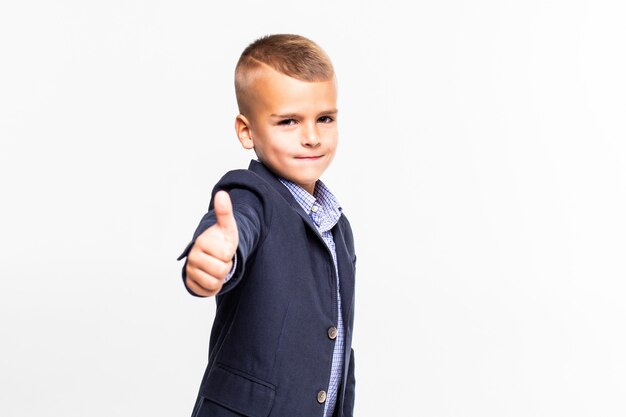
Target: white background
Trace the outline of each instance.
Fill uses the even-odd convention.
[[[215,300],[191,298],[181,284],[178,257],[207,207],[212,186],[229,169],[246,167],[253,154],[243,150],[235,138],[233,72],[239,53],[254,39],[268,33],[300,33],[318,42],[333,59],[339,81],[341,142],[335,162],[323,178],[338,196],[354,228],[358,256],[355,340],[357,367],[357,416],[626,416],[626,285],[626,96],[625,9],[622,2],[545,0],[513,1],[344,2],[72,1],[4,1],[0,10],[0,416],[189,416],[205,365]]]

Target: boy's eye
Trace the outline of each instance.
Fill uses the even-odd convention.
[[[278,124],[281,125],[289,126],[294,124],[296,123],[295,119],[286,119],[279,121]]]
[[[317,120],[323,123],[330,123],[334,121],[334,119],[332,117],[328,116],[322,116]]]

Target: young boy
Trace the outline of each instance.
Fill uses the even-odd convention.
[[[216,296],[217,308],[210,339],[208,364],[193,412],[193,417],[247,416],[260,417],[352,417],[354,401],[354,353],[351,347],[354,310],[355,253],[350,225],[332,193],[319,179],[333,159],[338,140],[337,119],[337,87],[332,63],[320,47],[309,39],[295,35],[271,35],[257,40],[244,50],[236,67],[235,84],[239,112],[235,124],[237,135],[244,149],[254,149],[259,161],[252,161],[248,169],[230,171],[215,185],[208,212],[202,219],[191,242],[179,258],[187,257],[182,278],[191,294],[199,296]]]

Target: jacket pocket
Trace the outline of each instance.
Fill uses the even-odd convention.
[[[275,386],[245,373],[218,363],[211,370],[207,379],[201,388],[200,394],[207,399],[243,415],[250,417],[267,417],[274,403],[275,391]]]

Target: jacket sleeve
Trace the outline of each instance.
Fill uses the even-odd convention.
[[[213,207],[215,194],[220,190],[224,190],[228,192],[233,205],[233,212],[237,225],[239,237],[239,242],[236,253],[237,260],[236,267],[231,278],[226,282],[220,291],[220,295],[229,291],[239,283],[244,274],[247,259],[252,255],[267,228],[268,211],[262,198],[263,191],[249,186],[239,186],[221,180],[213,190],[208,212],[204,215],[195,231],[192,239],[178,258],[180,260],[187,257],[199,235],[216,223],[216,219]],[[183,284],[186,282],[186,259],[182,269]],[[188,291],[193,295],[198,296],[190,290],[185,284]]]

